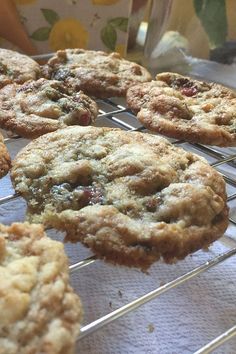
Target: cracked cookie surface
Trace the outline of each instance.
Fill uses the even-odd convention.
[[[11,50],[0,48],[0,88],[10,83],[15,82],[19,84],[24,83],[25,81],[37,79],[40,75],[40,68],[39,64],[29,57],[20,53]]]
[[[180,139],[194,143],[198,143],[221,146],[236,146],[236,93],[220,84],[203,82],[173,73],[161,73],[156,76],[156,81],[133,86],[127,93],[127,104],[137,115],[138,120],[148,129],[173,138]]]
[[[54,354],[74,353],[76,339],[79,332],[79,325],[82,315],[82,306],[79,298],[69,284],[68,263],[62,242],[54,241],[47,237],[43,230],[42,226],[25,223],[16,223],[9,226],[0,225],[0,274],[1,278],[0,287],[0,353],[17,354],[35,354],[39,353]]]
[[[0,127],[11,131],[24,137],[30,138],[34,138],[49,132],[71,125],[88,125],[94,122],[98,113],[96,102],[82,92],[73,92],[66,87],[63,83],[55,80],[48,80],[42,78],[36,81],[29,81],[21,85],[14,84],[8,85],[0,90]]]
[[[125,96],[127,89],[134,84],[151,80],[151,75],[145,68],[133,62],[124,59],[117,53],[108,54],[104,52],[79,49],[68,49],[58,51],[55,56],[48,61],[43,70],[43,74],[48,78],[64,81],[66,85],[72,87],[76,90],[81,90],[90,95],[101,98],[116,96]]]
[[[42,136],[31,143],[19,153],[13,165],[12,179],[15,189],[26,199],[28,206],[28,219],[35,222],[41,222],[66,232],[66,238],[73,242],[80,241],[94,251],[98,257],[106,259],[112,262],[145,269],[161,257],[168,263],[183,258],[190,253],[207,246],[222,235],[228,224],[225,188],[225,180],[204,159],[171,144],[164,138],[137,132],[127,132],[117,129],[89,127],[70,127],[59,131]]]
[[[4,139],[0,132],[0,178],[7,174],[11,166],[11,160],[8,152],[6,147],[4,143]]]

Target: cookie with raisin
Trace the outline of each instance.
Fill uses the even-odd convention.
[[[14,162],[11,176],[15,189],[27,202],[27,219],[33,222],[41,222],[50,227],[65,231],[67,240],[74,242],[80,241],[94,252],[98,257],[114,263],[146,269],[154,262],[161,258],[170,263],[185,257],[190,253],[209,245],[223,234],[228,224],[228,209],[226,203],[225,183],[221,175],[208,164],[204,159],[173,145],[162,137],[136,132],[131,133],[117,129],[75,126],[56,131],[40,137],[21,150]]]
[[[8,85],[0,90],[0,127],[8,130],[27,138],[34,138],[49,132],[71,125],[88,125],[93,124],[98,114],[98,110],[96,102],[82,92],[74,92],[64,85],[63,82],[41,78],[35,81],[29,81],[21,85],[14,84]]]
[[[0,88],[10,83],[15,82],[21,84],[29,80],[35,80],[40,77],[41,73],[40,65],[38,63],[28,56],[11,50],[0,48]]]
[[[127,89],[131,86],[138,83],[149,81],[151,80],[151,74],[142,66],[124,59],[117,53],[110,53],[110,54],[100,51],[96,51],[80,49],[66,49],[64,50],[59,50],[48,62],[44,67],[42,71],[45,77],[62,81],[67,85],[75,90],[81,90],[90,95],[101,98],[105,98],[115,96],[125,96]]]
[[[136,114],[138,119],[146,128],[172,138],[179,139],[193,143],[200,143],[208,145],[227,146],[236,146],[236,96],[235,92],[219,84],[200,81],[174,73],[161,73],[156,76],[156,80],[149,83],[139,84],[130,88],[127,93],[127,103],[129,108]]]

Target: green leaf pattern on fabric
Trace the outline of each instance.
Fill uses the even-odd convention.
[[[106,47],[111,50],[115,50],[116,43],[117,39],[117,34],[115,29],[111,25],[107,24],[103,29],[102,27],[101,34],[101,38]]]
[[[226,41],[227,33],[228,28],[227,21],[226,7],[225,0],[193,0],[194,6],[196,13],[202,24],[202,25],[208,36],[210,49],[215,49],[213,48],[220,47]]]
[[[114,51],[116,46],[117,38],[117,30],[119,30],[123,32],[127,32],[128,26],[128,18],[122,17],[118,17],[108,20],[106,26],[102,28],[101,33],[101,38],[106,47],[111,50]]]
[[[41,9],[41,11],[45,19],[49,24],[51,26],[47,27],[43,27],[39,28],[31,34],[31,38],[37,41],[44,41],[48,40],[52,26],[60,19],[57,13],[54,11],[50,9]]]
[[[44,41],[48,39],[51,29],[50,27],[42,27],[38,29],[31,35],[32,40],[33,39],[39,41]]]
[[[45,19],[50,25],[54,25],[59,19],[59,18],[58,14],[54,11],[50,9],[41,9],[42,12]]]
[[[124,32],[127,32],[128,26],[128,18],[122,17],[116,17],[118,18],[114,18],[108,21],[109,24],[115,28],[116,28]]]

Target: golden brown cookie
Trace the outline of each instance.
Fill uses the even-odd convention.
[[[222,235],[228,224],[228,209],[226,203],[225,183],[220,174],[210,166],[204,159],[171,144],[164,138],[137,132],[127,132],[117,129],[76,126],[68,128],[44,135],[32,142],[19,153],[14,162],[12,172],[12,181],[16,191],[26,199],[28,206],[28,219],[35,222],[41,222],[66,232],[68,240],[81,242],[92,249],[98,257],[103,258],[115,263],[146,268],[161,257],[168,263],[185,257],[190,253],[207,246]]]
[[[147,128],[151,130],[173,138],[180,139],[194,143],[223,146],[236,146],[236,94],[232,90],[215,83],[208,83],[199,81],[173,73],[162,73],[157,75],[156,80],[149,83],[139,84],[130,88],[127,93],[127,104],[137,115],[138,120]]]
[[[7,174],[11,166],[11,162],[9,154],[4,143],[4,141],[3,137],[0,132],[0,178]]]
[[[82,306],[79,298],[73,291],[69,284],[68,261],[61,242],[54,241],[47,237],[40,225],[14,223],[10,226],[4,226],[0,224],[0,275],[1,279],[0,286],[0,353],[23,354],[41,353],[50,354],[74,353],[75,342],[79,331],[82,314]]]
[[[24,137],[30,138],[34,138],[49,132],[71,125],[88,125],[94,122],[98,112],[97,104],[89,97],[82,92],[73,92],[66,87],[63,83],[55,80],[48,80],[42,78],[36,81],[29,81],[21,85],[14,84],[8,85],[0,90],[0,127],[11,131]]]
[[[134,84],[151,80],[151,75],[146,69],[139,65],[124,59],[117,53],[108,54],[104,52],[79,49],[67,49],[65,50],[59,50],[54,57],[52,57],[44,67],[43,71],[44,75],[48,78],[64,81],[68,86],[72,87],[76,90],[82,90],[86,93],[95,97],[104,98],[114,96],[125,96],[127,89]]]
[[[34,80],[38,78],[40,74],[40,68],[39,64],[29,57],[27,56],[11,50],[0,48],[0,88],[10,83],[14,82],[22,84],[26,81],[30,80]]]

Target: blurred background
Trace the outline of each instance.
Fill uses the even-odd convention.
[[[35,55],[54,52],[59,49],[80,47],[80,48],[119,52],[122,56],[140,63],[149,68],[154,74],[161,71],[174,71],[220,82],[235,88],[236,28],[235,24],[236,6],[236,0],[90,0],[86,1],[74,0],[7,0],[1,0],[0,25],[0,46],[23,52],[30,55]]]

